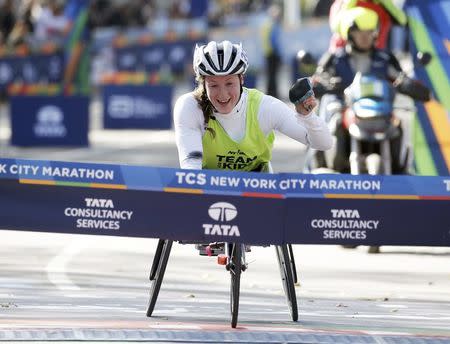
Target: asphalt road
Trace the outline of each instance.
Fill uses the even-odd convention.
[[[20,337],[39,332],[42,340],[51,333],[66,340],[81,336],[83,340],[92,339],[92,331],[96,331],[100,339],[117,339],[124,331],[139,330],[144,337],[155,331],[169,333],[194,331],[203,333],[205,342],[215,332],[216,340],[229,334],[229,274],[211,257],[199,256],[192,245],[174,244],[160,295],[152,318],[145,318],[150,284],[148,274],[156,245],[156,239],[124,238],[7,231],[1,231],[2,245],[0,252],[0,340],[11,339],[13,329]],[[368,255],[363,247],[353,250],[332,246],[294,246],[300,280],[296,289],[299,306],[299,322],[290,321],[273,247],[254,247],[248,255],[249,269],[242,275],[238,335],[276,334],[317,335],[337,336],[337,341],[322,341],[341,343],[343,337],[353,338],[355,343],[368,339],[397,338],[441,340],[446,336],[450,342],[450,248],[383,247],[380,255]],[[244,338],[236,338],[237,343]]]

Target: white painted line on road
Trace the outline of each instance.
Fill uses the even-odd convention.
[[[430,316],[410,315],[394,314],[396,315],[390,314],[363,314],[356,313],[352,314],[343,314],[339,316],[350,318],[356,318],[379,319],[398,319],[419,320],[450,320],[450,316]],[[317,317],[336,317],[336,313],[331,313],[325,314],[323,313],[305,312],[300,313],[304,316]]]
[[[392,308],[409,308],[405,305],[395,304],[379,304],[375,306],[378,306],[376,307]]]
[[[415,337],[416,336],[412,333],[408,332],[397,332],[381,331],[377,331],[365,330],[364,333],[368,335],[377,336],[411,336]]]
[[[174,307],[176,308],[165,309],[164,311],[164,315],[171,315],[176,314],[174,315],[185,313],[189,313],[188,309],[186,308]]]
[[[201,326],[191,325],[171,324],[151,324],[153,325],[148,325],[149,328],[158,329],[166,329],[179,330],[183,329],[186,330],[190,329],[191,330],[201,330],[202,328]]]
[[[393,319],[424,320],[433,320],[437,319],[441,321],[444,320],[450,320],[450,317],[446,317],[438,316],[440,317],[432,316],[421,316],[403,315],[399,315],[377,314],[352,314],[350,315],[343,315],[344,317],[359,318],[372,318]]]
[[[70,244],[64,247],[62,251],[51,260],[48,264],[46,268],[47,276],[50,282],[55,285],[58,289],[63,290],[81,290],[81,288],[72,282],[68,277],[66,273],[66,266],[71,259],[87,247],[91,241],[83,237],[79,237],[73,239]]]
[[[64,297],[71,298],[79,298],[90,299],[88,298],[97,299],[103,299],[101,298],[107,299],[111,297],[110,295],[98,294],[99,293],[93,294],[82,293],[80,294],[64,294]]]
[[[293,326],[286,327],[266,326],[268,327],[261,326],[257,326],[245,325],[239,326],[239,329],[244,329],[249,331],[278,332],[310,332],[313,330],[310,328],[306,328],[294,327],[295,323]],[[324,332],[328,332],[325,330],[319,330],[315,329],[314,332],[319,333]]]

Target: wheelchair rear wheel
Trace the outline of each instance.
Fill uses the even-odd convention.
[[[167,265],[171,250],[173,242],[172,240],[166,240],[160,239],[158,243],[157,249],[152,266],[152,269],[150,274],[150,278],[152,282],[150,293],[150,298],[147,313],[148,318],[152,315],[158,296]]]
[[[290,251],[287,244],[279,246],[276,246],[276,250],[281,276],[283,287],[286,297],[292,320],[297,322],[298,318],[298,309],[295,289],[294,280],[294,266],[293,254],[291,257]]]
[[[159,239],[154,257],[151,268],[149,278],[150,280],[154,280],[157,270],[161,256],[162,251],[164,246],[165,240],[161,239]]]

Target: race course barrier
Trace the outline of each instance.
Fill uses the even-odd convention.
[[[20,95],[10,96],[11,137],[11,144],[18,146],[89,146],[88,136],[89,126],[89,106],[90,100],[88,96],[84,95],[36,95],[32,96]]]
[[[450,246],[450,177],[405,176],[329,175],[247,173],[205,170],[186,170],[140,166],[29,160],[0,159],[0,228],[14,230],[172,239],[210,242],[217,241],[232,241],[260,245],[288,243],[299,244],[409,245],[430,246]]]

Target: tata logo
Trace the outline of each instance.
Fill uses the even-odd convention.
[[[45,105],[38,110],[36,117],[36,122],[33,128],[34,132],[37,137],[50,137],[54,138],[58,137],[63,137],[67,134],[67,130],[63,122],[64,118],[64,114],[60,108],[54,105]]]
[[[112,200],[110,199],[103,199],[89,198],[85,198],[86,206],[88,207],[105,208],[109,208],[114,209],[114,205]]]
[[[239,229],[237,225],[230,224],[228,223],[236,218],[238,214],[236,207],[232,204],[225,202],[218,202],[211,205],[208,210],[208,213],[212,220],[219,222],[217,223],[207,224],[203,224],[204,231],[204,235],[234,236],[240,236]]]
[[[41,107],[37,114],[37,120],[39,123],[54,124],[58,124],[62,123],[64,115],[59,107],[52,105],[47,105],[42,107]]]
[[[209,216],[214,220],[223,222],[226,221],[230,221],[237,217],[237,210],[235,206],[229,203],[223,202],[219,202],[210,206],[208,212]]]
[[[446,191],[450,191],[450,179],[448,180],[443,180],[444,183],[446,188]]]
[[[331,209],[332,217],[335,218],[361,218],[357,209]]]

